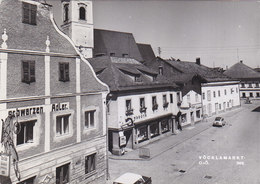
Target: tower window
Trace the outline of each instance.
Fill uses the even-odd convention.
[[[86,20],[86,11],[84,7],[80,7],[79,12],[79,19],[82,20]]]
[[[64,7],[64,22],[67,22],[69,19],[69,4],[65,4]]]

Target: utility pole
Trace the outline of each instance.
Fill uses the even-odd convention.
[[[161,47],[158,47],[158,52],[160,58],[161,56]]]

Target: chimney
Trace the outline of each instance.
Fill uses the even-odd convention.
[[[196,59],[196,64],[198,65],[202,64],[200,62],[200,57],[199,57],[197,58]]]
[[[243,63],[243,60],[240,60],[240,63]]]

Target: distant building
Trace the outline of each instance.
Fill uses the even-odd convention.
[[[197,92],[193,95],[200,97],[201,95],[201,104],[197,106],[201,110],[198,106],[202,105],[202,111],[203,115],[207,116],[211,116],[214,114],[218,114],[223,111],[240,106],[239,91],[239,81],[231,79],[218,70],[212,69],[201,64],[200,58],[196,58],[196,62],[190,62],[177,60],[173,59],[169,60],[164,60],[160,58],[149,60],[145,60],[145,65],[150,66],[158,71],[170,79],[178,84],[177,80],[183,84],[182,88],[183,92],[183,99],[190,99],[189,91],[195,91],[191,93]],[[198,113],[193,110],[189,109],[186,102],[186,105],[182,104],[183,108],[185,105],[185,111],[182,111],[182,113],[187,113],[186,118],[190,114],[194,115]],[[188,120],[191,122],[193,120]],[[187,94],[187,97],[184,96]]]
[[[251,68],[243,63],[243,61],[239,61],[241,62],[235,64],[225,71],[224,74],[234,79],[242,81],[240,83],[240,97],[242,98],[246,98],[248,97],[252,99],[260,99],[260,85],[259,87],[260,79],[260,73]]]
[[[12,165],[10,171],[10,177],[13,183],[23,184],[28,183],[104,183],[106,176],[106,128],[105,105],[108,88],[96,76],[89,63],[78,53],[71,40],[56,27],[49,10],[50,6],[34,1],[0,0],[0,27],[1,31],[0,50],[0,119],[14,116],[13,120],[5,123],[4,127],[13,123],[17,124],[16,132],[10,132],[10,136],[2,134],[5,138],[12,142],[18,153],[19,160],[18,165],[20,172],[20,182],[16,176]],[[15,157],[12,151],[11,162]],[[3,169],[1,164],[1,174],[3,174]],[[0,151],[4,151],[3,145]]]

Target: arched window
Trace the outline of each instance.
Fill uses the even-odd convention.
[[[68,21],[69,19],[69,4],[65,4],[64,7],[64,22]]]
[[[84,7],[80,7],[79,12],[79,19],[82,20],[86,20],[86,11]]]

